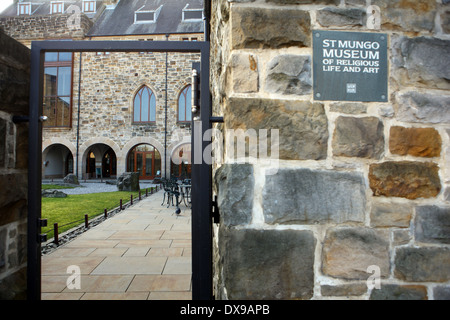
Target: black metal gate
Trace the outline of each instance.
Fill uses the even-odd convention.
[[[171,52],[200,53],[201,63],[194,63],[193,68],[197,74],[194,94],[197,98],[196,104],[198,109],[193,118],[192,128],[200,128],[199,136],[203,138],[203,133],[211,127],[211,102],[209,90],[209,42],[162,41],[37,41],[32,43],[31,57],[30,102],[29,129],[28,226],[28,261],[27,288],[29,300],[39,300],[41,295],[41,240],[40,230],[42,225],[41,214],[42,153],[42,118],[43,66],[45,52]],[[212,205],[211,196],[211,166],[207,164],[201,155],[201,161],[194,161],[195,154],[199,152],[202,154],[209,141],[197,140],[192,133],[192,265],[192,296],[194,300],[207,300],[212,299],[212,241],[211,218]]]

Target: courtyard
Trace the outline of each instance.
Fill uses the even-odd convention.
[[[164,193],[160,191],[136,203],[118,214],[91,228],[75,239],[42,257],[42,300],[49,300],[171,300],[191,300],[191,210],[180,203],[181,214],[176,215],[174,206],[161,205]]]

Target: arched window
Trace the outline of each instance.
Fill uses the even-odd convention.
[[[152,91],[147,86],[143,86],[136,94],[134,100],[134,111],[133,122],[139,123],[142,122],[154,122],[156,117],[156,100],[155,96]]]
[[[191,105],[191,100],[192,92],[191,85],[187,85],[181,92],[178,99],[178,122],[190,122],[192,118]]]

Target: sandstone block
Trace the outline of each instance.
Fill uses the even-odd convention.
[[[334,103],[330,103],[330,111],[334,112],[338,112],[348,114],[362,114],[367,113],[367,105],[362,103],[346,102],[338,102]]]
[[[412,215],[412,207],[408,205],[396,203],[378,202],[374,201],[371,211],[370,216],[371,221],[370,224],[373,227],[394,227],[409,228],[410,222]]]
[[[354,284],[348,284],[332,286],[333,285],[322,285],[321,288],[321,292],[322,296],[357,296],[362,295],[366,293],[368,288],[366,284],[358,283]]]
[[[450,207],[426,206],[421,206],[416,208],[415,227],[415,239],[420,242],[431,243],[450,244]]]
[[[267,76],[265,84],[265,90],[270,93],[289,94],[294,94],[298,95],[309,94],[311,91],[312,85],[311,64],[311,60],[310,56],[286,54],[287,55],[280,55],[271,60],[268,65]]]
[[[400,0],[373,0],[370,4],[379,6],[382,14],[382,26],[383,30],[395,30],[402,29],[408,31],[432,31],[434,26],[434,19],[436,12],[436,2],[432,1]]]
[[[234,53],[231,60],[233,91],[237,93],[242,93],[257,92],[259,87],[259,83],[258,66],[256,56],[252,54],[242,53]]]
[[[450,95],[446,95],[437,93],[424,93],[413,91],[400,93],[396,96],[398,107],[398,111],[396,117],[399,121],[418,123],[450,123]]]
[[[337,222],[335,223],[351,222],[363,222],[366,202],[364,177],[358,173],[339,172],[304,169],[279,169],[276,175],[267,176],[262,195],[263,199],[263,211],[266,223],[273,224],[291,224],[295,223],[308,224]]]
[[[333,138],[333,153],[335,156],[358,157],[379,159],[384,151],[384,140],[383,129],[384,127],[381,121],[375,117],[356,118],[350,117],[339,117],[336,121],[336,126]]]
[[[439,193],[441,189],[438,166],[434,163],[411,162],[407,161],[397,162],[390,161],[382,163],[370,165],[369,174],[369,184],[375,196],[402,197],[409,199],[426,198],[436,197]]]
[[[279,48],[293,46],[306,47],[310,46],[311,41],[310,36],[311,31],[310,27],[311,23],[309,13],[305,11],[285,9],[272,9],[249,7],[237,7],[233,6],[231,10],[231,44],[233,49],[248,48]]]
[[[373,289],[370,296],[370,300],[428,300],[427,292],[427,288],[425,286],[411,285],[405,285],[385,284],[387,285],[382,285],[380,289]]]
[[[446,247],[421,247],[417,248],[413,247],[403,247],[396,250],[395,261],[395,267],[394,274],[396,278],[407,281],[418,282],[425,282],[429,281],[442,282],[450,281],[450,249]]]
[[[418,157],[436,157],[440,156],[441,150],[442,140],[437,130],[433,128],[408,128],[396,126],[390,128],[389,146],[390,152],[394,154],[405,155],[410,155]]]
[[[306,101],[285,100],[250,98],[232,98],[228,100],[225,121],[225,127],[229,129],[242,129],[244,130],[253,129],[257,132],[261,129],[267,129],[269,133],[273,129],[279,130],[279,159],[286,160],[325,159],[327,155],[328,125],[328,121],[325,112],[324,105],[320,103],[313,103]]]
[[[219,244],[223,265],[223,282],[226,288],[229,299],[253,299],[257,300],[270,299],[308,299],[313,296],[314,280],[314,253],[316,241],[311,231],[285,230],[222,229],[219,236],[221,240]]]
[[[221,218],[221,223],[227,226],[244,225],[249,224],[252,218],[253,198],[254,181],[253,172],[253,166],[249,164],[223,164],[217,171],[215,175],[215,179],[218,191],[218,196],[217,200]]]
[[[410,242],[412,238],[411,233],[410,235],[409,229],[404,229],[400,230],[393,230],[393,245],[395,246],[404,245]]]
[[[353,280],[366,280],[371,274],[367,272],[367,268],[372,265],[377,265],[380,269],[380,276],[384,278],[388,276],[389,272],[389,237],[387,231],[376,230],[368,228],[347,227],[328,230],[323,244],[322,267],[322,272],[326,275],[338,278]]]

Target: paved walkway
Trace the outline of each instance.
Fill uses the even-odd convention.
[[[159,191],[87,231],[73,241],[62,246],[52,253],[42,257],[42,300],[68,299],[73,300],[124,300],[128,299],[139,300],[188,300],[192,298],[191,291],[191,210],[180,204],[181,214],[177,217],[174,207],[161,206],[163,192]],[[67,268],[74,265],[79,267],[81,274],[79,283],[80,289],[70,287],[76,286],[77,281],[66,283],[69,277],[73,277],[73,273],[67,272]]]

